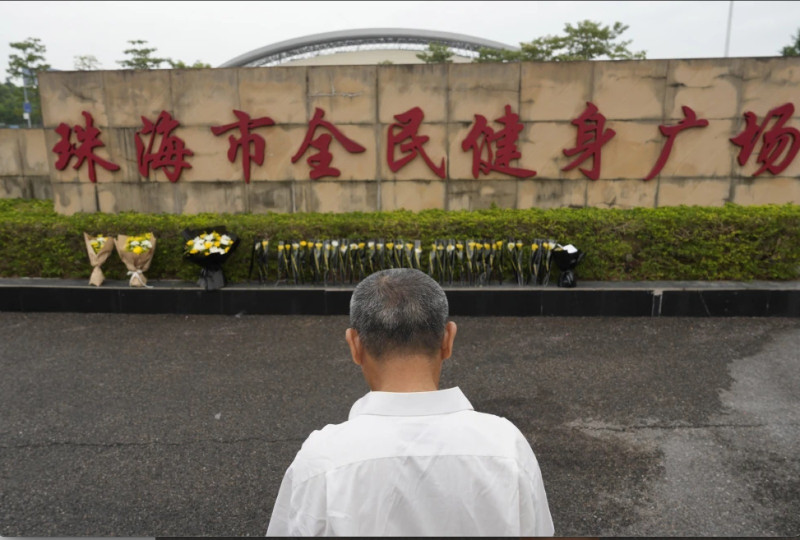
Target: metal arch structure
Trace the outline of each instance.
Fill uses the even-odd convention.
[[[462,34],[416,29],[386,28],[376,28],[339,31],[315,34],[287,40],[253,50],[236,57],[220,65],[219,67],[270,67],[296,60],[343,52],[386,49],[423,51],[433,42],[443,44],[460,56],[477,57],[480,49],[485,48],[497,50],[518,50],[518,47]]]

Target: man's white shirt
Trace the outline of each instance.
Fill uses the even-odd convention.
[[[267,536],[301,536],[324,535],[367,536],[551,536],[554,530],[538,463],[530,446],[519,430],[506,419],[475,411],[458,387],[432,392],[404,393],[370,392],[353,404],[347,423],[326,426],[310,435],[285,474],[267,530]]]

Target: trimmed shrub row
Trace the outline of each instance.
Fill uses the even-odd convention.
[[[518,240],[529,242],[536,238],[551,238],[562,244],[571,243],[588,254],[577,269],[578,280],[792,280],[800,277],[800,205],[745,206],[640,208],[627,210],[584,208],[579,209],[451,211],[439,210],[333,214],[211,214],[181,215],[128,213],[58,215],[50,201],[23,199],[0,199],[0,277],[88,278],[91,271],[81,233],[114,235],[153,232],[158,240],[148,279],[197,280],[198,267],[184,260],[182,230],[223,225],[243,240],[224,268],[230,283],[248,281],[253,240],[269,237],[273,270],[277,240],[291,241],[341,238],[362,241],[374,239],[413,241],[419,239],[426,250],[435,239]],[[126,269],[114,254],[102,267],[108,279],[125,279]]]

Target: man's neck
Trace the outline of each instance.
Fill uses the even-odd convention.
[[[407,356],[403,357],[387,358],[380,361],[373,361],[371,377],[368,378],[368,383],[373,391],[396,392],[425,392],[438,390],[439,375],[441,370],[441,361],[437,361],[424,356]]]

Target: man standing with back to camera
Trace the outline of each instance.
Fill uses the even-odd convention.
[[[442,362],[450,357],[457,328],[454,322],[447,322],[448,304],[444,291],[431,277],[415,269],[392,269],[370,275],[355,288],[350,304],[350,324],[345,336],[354,362],[360,366],[371,391],[353,405],[347,422],[327,426],[309,436],[284,476],[267,531],[267,536],[314,535],[381,536],[551,536],[554,530],[538,463],[528,442],[517,428],[504,418],[475,411],[458,387],[438,391]]]

